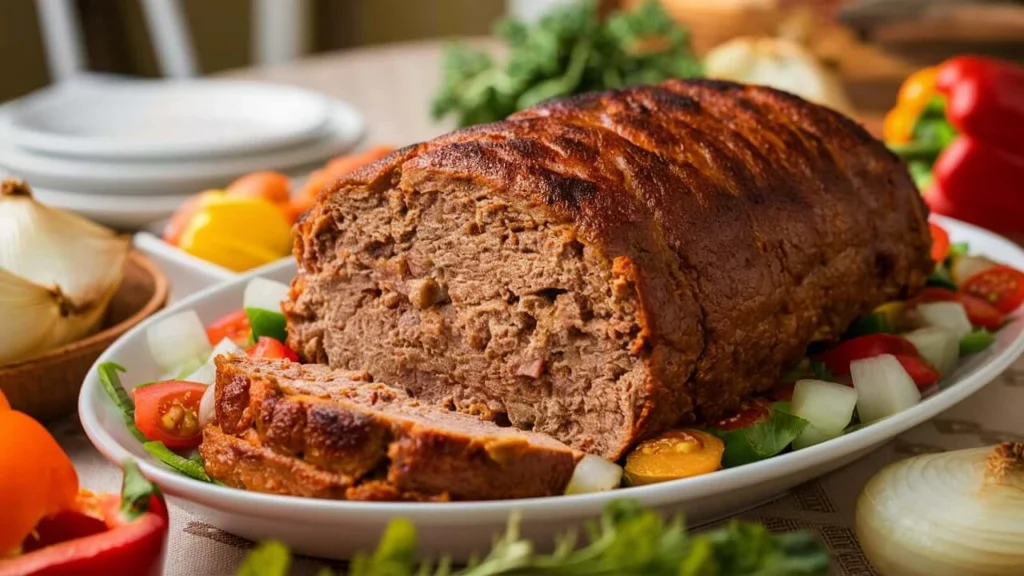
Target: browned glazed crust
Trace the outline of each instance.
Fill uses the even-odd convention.
[[[604,391],[621,397],[621,422],[609,429],[592,419],[579,427],[583,412],[567,412],[544,430],[577,447],[617,459],[634,441],[685,420],[717,417],[736,408],[743,397],[771,387],[813,340],[835,338],[856,318],[883,302],[917,292],[931,269],[926,209],[902,162],[851,120],[782,92],[715,81],[671,81],[660,85],[594,94],[539,105],[501,122],[468,128],[396,152],[335,185],[299,225],[294,249],[300,267],[287,310],[290,342],[306,360],[386,371],[386,365],[337,345],[343,321],[332,310],[334,299],[345,293],[348,277],[370,266],[372,277],[389,281],[386,270],[395,260],[373,254],[373,246],[345,239],[345,230],[359,224],[363,212],[387,202],[435,194],[507,201],[510,210],[526,213],[546,226],[569,225],[585,248],[598,254],[613,283],[635,301],[635,334],[630,334],[629,351],[644,373],[642,386]],[[475,391],[491,412],[499,414],[532,384],[484,374],[472,381],[440,372],[424,361],[387,376],[430,399],[441,399],[437,390]],[[383,349],[391,345],[384,335],[365,334]],[[594,395],[589,382],[579,381],[577,394]],[[467,410],[476,405],[468,400],[455,406]]]
[[[422,405],[399,390],[363,380],[360,374],[331,370],[324,366],[303,366],[285,361],[265,361],[238,356],[217,358],[216,409],[218,424],[206,427],[200,448],[209,476],[232,486],[264,492],[323,498],[393,500],[500,499],[556,495],[563,493],[580,455],[549,438],[499,427],[471,416]]]

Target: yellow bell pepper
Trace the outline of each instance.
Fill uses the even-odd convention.
[[[937,93],[936,89],[937,67],[929,67],[917,71],[906,79],[899,90],[896,106],[886,114],[883,127],[883,136],[885,141],[889,143],[907,143],[912,139],[913,129],[916,122],[932,97]]]
[[[286,216],[277,205],[263,198],[230,196],[222,191],[211,191],[203,194],[194,213],[182,232],[178,246],[185,252],[237,272],[245,271],[287,256],[291,248],[291,226]]]

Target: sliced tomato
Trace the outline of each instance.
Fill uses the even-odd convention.
[[[189,449],[198,446],[201,440],[201,431],[198,414],[201,399],[208,386],[204,384],[180,381],[165,381],[134,389],[133,394],[135,402],[135,423],[149,440],[160,441],[173,450]]]
[[[1006,319],[1005,315],[987,301],[976,296],[962,292],[954,292],[940,287],[926,287],[923,291],[913,298],[907,307],[911,309],[921,303],[947,301],[956,301],[962,304],[972,325],[994,331],[1002,327]]]
[[[206,329],[208,339],[211,345],[216,345],[221,342],[224,338],[228,338],[240,346],[246,346],[251,336],[251,328],[249,319],[244,309],[240,309],[217,320]]]
[[[940,375],[938,371],[921,358],[916,355],[894,355],[912,379],[919,390],[924,390],[939,381]]]
[[[710,428],[721,430],[734,430],[748,427],[765,419],[769,416],[770,410],[770,403],[765,400],[758,398],[749,398],[743,400],[737,413],[710,423]]]
[[[287,359],[293,361],[298,361],[298,357],[295,352],[277,340],[269,337],[259,337],[257,342],[247,350],[247,354],[251,357],[271,359]]]
[[[948,233],[941,227],[933,223],[929,222],[929,227],[932,239],[931,254],[933,261],[938,262],[944,262],[948,256],[950,251],[950,239]]]
[[[984,300],[1003,313],[1010,313],[1017,309],[1024,300],[1024,273],[1008,266],[998,265],[975,274],[966,279],[961,287],[963,293],[972,295]]]
[[[862,336],[841,342],[835,346],[816,356],[815,359],[823,362],[831,373],[836,376],[848,376],[850,372],[850,365],[851,361],[887,354],[891,354],[898,357],[903,356],[919,357],[916,347],[909,341],[901,337],[894,335],[880,333]]]

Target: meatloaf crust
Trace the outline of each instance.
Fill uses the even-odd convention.
[[[546,436],[498,426],[475,417],[420,403],[403,392],[380,383],[367,382],[364,374],[331,370],[325,366],[304,366],[290,362],[253,359],[241,355],[217,357],[216,424],[205,427],[200,449],[208,475],[231,486],[265,492],[324,498],[363,500],[473,500],[562,495],[581,454]]]
[[[771,387],[813,341],[835,339],[860,314],[921,289],[931,268],[927,211],[903,163],[856,123],[832,111],[770,88],[706,81],[675,81],[543,103],[500,122],[468,128],[398,151],[328,188],[298,226],[294,251],[299,267],[286,308],[290,344],[307,361],[366,371],[420,399],[549,434],[577,448],[616,459],[639,439],[680,423],[716,417],[735,409],[744,397]]]

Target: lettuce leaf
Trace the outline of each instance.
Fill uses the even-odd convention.
[[[801,434],[809,422],[788,412],[788,403],[779,402],[772,405],[768,417],[747,427],[734,430],[721,430],[713,429],[708,431],[724,440],[725,450],[722,461],[723,466],[727,468],[738,466],[762,460],[777,455],[787,448],[795,438]]]

